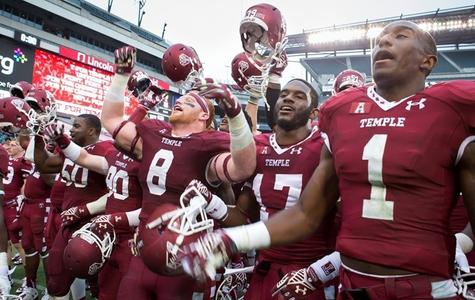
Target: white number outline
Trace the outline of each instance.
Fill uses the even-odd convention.
[[[167,174],[170,168],[174,158],[174,155],[172,151],[165,149],[161,149],[156,152],[152,161],[150,165],[149,170],[147,174],[147,184],[150,193],[158,196],[163,195],[166,191],[166,184]],[[158,177],[158,184],[154,184],[153,181],[154,177]],[[163,159],[163,162],[161,166],[157,166],[157,164],[160,159]]]

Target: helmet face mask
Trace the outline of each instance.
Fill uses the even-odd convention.
[[[466,273],[462,271],[459,267],[456,267],[454,278],[455,287],[457,288],[457,293],[458,295],[462,295],[465,299],[475,300],[475,272],[475,267],[470,266],[470,273]]]
[[[55,122],[57,118],[57,105],[53,96],[51,93],[43,89],[34,89],[25,97],[25,101],[29,104],[32,109],[33,110],[28,112],[30,122],[28,123],[28,127],[30,131],[36,134],[43,132],[46,126],[50,124]]]

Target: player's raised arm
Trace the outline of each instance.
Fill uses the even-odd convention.
[[[141,153],[142,142],[137,133],[133,120],[130,122],[124,120],[124,95],[128,80],[136,61],[136,48],[129,46],[125,46],[114,51],[116,69],[116,73],[112,79],[111,85],[105,96],[101,117],[101,121],[104,127],[113,137],[117,145],[126,151],[135,150],[136,154],[140,157]]]
[[[63,159],[57,154],[52,155],[47,152],[45,148],[45,144],[42,136],[35,136],[34,153],[34,161],[37,168],[40,173],[57,173],[61,171],[63,164]]]
[[[4,206],[0,205],[0,295],[5,294],[9,294],[11,286],[8,273],[9,269],[8,267],[7,254],[8,242],[7,229],[5,224],[3,211],[3,207]],[[0,201],[3,203],[4,196],[3,179],[8,172],[8,154],[4,148],[0,145]]]
[[[229,90],[225,85],[219,84],[209,84],[199,92],[202,96],[213,99],[216,99],[221,107],[225,112],[228,118],[229,126],[229,132],[231,136],[231,140],[230,153],[226,153],[218,155],[211,159],[207,173],[209,182],[216,182],[220,181],[231,182],[239,182],[249,177],[254,172],[256,164],[255,145],[252,134],[240,105],[237,99]]]
[[[64,125],[58,128],[56,124],[49,124],[45,130],[47,135],[50,139],[54,140],[61,149],[65,157],[78,164],[88,169],[103,175],[107,174],[109,166],[105,157],[91,154],[81,147],[70,140],[64,133]]]

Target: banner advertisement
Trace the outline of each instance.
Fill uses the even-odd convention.
[[[7,38],[0,37],[0,90],[9,90],[12,85],[19,81],[27,81],[31,83],[34,58],[34,50],[28,46]]]

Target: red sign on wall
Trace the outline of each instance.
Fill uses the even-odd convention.
[[[104,60],[96,58],[92,56],[86,54],[66,47],[60,46],[60,55],[61,55],[70,59],[81,62],[83,63],[94,67],[100,69],[113,73],[115,72],[115,65]]]

